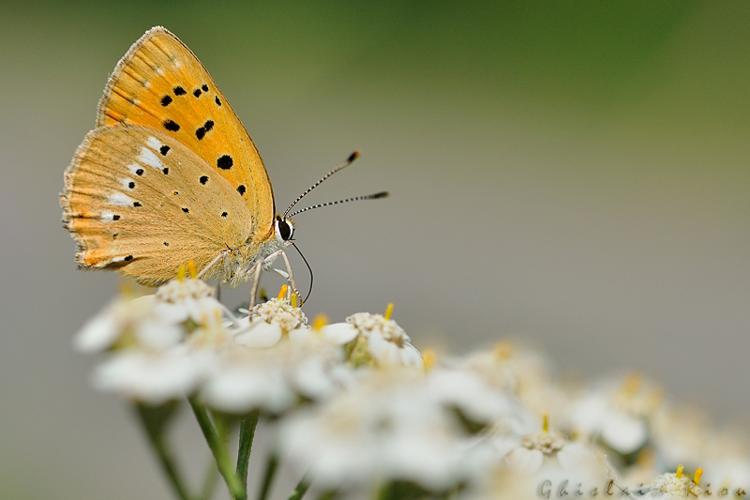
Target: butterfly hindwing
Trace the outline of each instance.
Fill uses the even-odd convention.
[[[97,123],[100,127],[124,124],[146,126],[178,141],[203,159],[208,166],[226,180],[256,216],[252,233],[253,241],[260,241],[267,236],[273,223],[274,203],[271,184],[259,153],[243,125],[209,74],[194,54],[174,35],[162,27],[155,27],[142,36],[130,49],[118,64],[110,78],[99,106]]]
[[[181,264],[193,260],[200,269],[226,249],[240,247],[251,235],[254,217],[244,199],[227,179],[208,166],[204,160],[168,134],[138,126],[119,125],[99,128],[90,132],[78,150],[66,174],[65,191],[62,198],[65,223],[79,244],[78,261],[83,267],[98,268],[115,267],[144,283],[155,284],[171,278]]]

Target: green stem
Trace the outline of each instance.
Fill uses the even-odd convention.
[[[259,418],[259,413],[257,409],[241,420],[240,424],[239,439],[239,444],[236,468],[236,473],[246,491],[247,487],[248,469],[254,437]]]
[[[277,454],[273,451],[272,451],[269,456],[266,463],[263,478],[258,495],[258,500],[266,500],[270,492],[273,481],[279,465],[279,459]]]
[[[228,451],[226,444],[221,438],[214,425],[208,412],[205,407],[198,402],[195,398],[189,398],[189,401],[199,425],[209,447],[212,452],[219,471],[226,483],[230,493],[235,500],[245,500],[247,497],[241,482],[235,473]]]
[[[310,486],[310,482],[306,474],[299,482],[296,486],[292,493],[288,498],[288,500],[300,500],[303,498]]]
[[[163,427],[160,422],[156,422],[148,408],[144,407],[143,405],[137,404],[135,408],[140,422],[164,473],[168,479],[169,483],[177,497],[182,500],[190,500],[190,496],[188,492],[183,479],[173,455],[164,438]]]

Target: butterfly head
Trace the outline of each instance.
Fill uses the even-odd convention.
[[[277,241],[283,245],[284,244],[292,240],[294,235],[294,226],[290,218],[279,216],[277,215],[274,226],[275,228],[275,236]]]

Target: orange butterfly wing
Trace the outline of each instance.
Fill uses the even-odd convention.
[[[247,131],[210,75],[190,49],[164,27],[153,27],[135,42],[118,64],[110,77],[99,105],[97,126],[139,125],[151,128],[177,140],[195,153],[230,183],[245,200],[253,219],[250,233],[253,242],[259,243],[272,237],[275,208],[271,183],[259,153]]]

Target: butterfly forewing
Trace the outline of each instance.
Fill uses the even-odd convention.
[[[78,261],[82,266],[95,268],[116,267],[144,283],[155,284],[171,278],[180,265],[193,260],[200,270],[226,249],[239,247],[250,238],[253,216],[251,209],[229,180],[209,167],[204,160],[170,134],[138,126],[119,125],[111,127],[101,127],[90,132],[78,150],[66,175],[66,188],[62,200],[65,222],[79,245]]]
[[[125,124],[146,126],[180,142],[204,160],[208,166],[226,180],[255,216],[251,234],[252,240],[259,243],[272,235],[274,203],[270,181],[260,156],[245,128],[211,77],[194,54],[175,36],[164,28],[156,27],[150,30],[135,43],[118,64],[110,78],[99,106],[97,125],[110,126]]]

